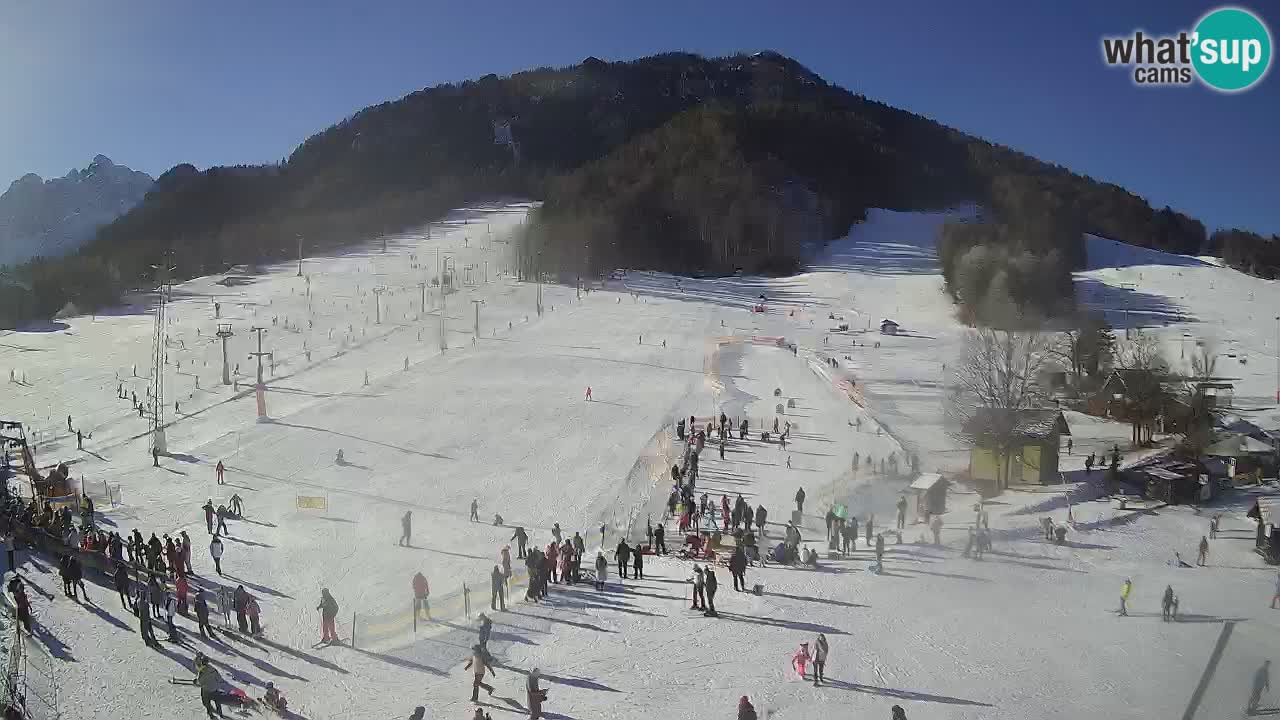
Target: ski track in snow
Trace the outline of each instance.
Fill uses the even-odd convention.
[[[347,254],[306,260],[316,326],[306,327],[307,282],[289,262],[226,286],[204,277],[175,286],[171,324],[166,399],[183,403],[167,434],[174,455],[151,469],[143,421],[115,396],[117,382],[144,395],[152,327],[144,297],[132,308],[2,337],[0,365],[28,383],[7,385],[5,414],[39,431],[38,461],[68,460],[98,500],[104,483],[121,486],[123,505],[98,509],[122,531],[191,532],[196,570],[210,580],[200,503],[242,493],[248,519],[230,524],[222,584],[242,582],[262,603],[266,640],[207,644],[180,620],[188,645],[148,651],[108,585],[90,582],[94,612],[56,594],[52,559],[19,554],[43,632],[28,644],[33,662],[56,670],[64,718],[200,717],[197,692],[163,680],[188,674],[193,650],[208,651],[229,680],[259,696],[262,682],[275,679],[302,718],[399,717],[423,703],[430,717],[470,717],[469,673],[461,668],[476,635],[457,598],[463,581],[470,585],[473,616],[487,605],[487,574],[518,523],[544,546],[553,523],[587,538],[589,567],[605,523],[610,590],[555,586],[545,605],[514,598],[495,617],[496,718],[524,708],[524,672],[541,667],[551,718],[730,717],[740,694],[777,718],[886,717],[896,702],[913,718],[1180,718],[1203,681],[1196,719],[1222,717],[1243,707],[1254,672],[1275,646],[1277,616],[1266,608],[1276,575],[1253,555],[1246,500],[1231,499],[1207,569],[1177,570],[1166,564],[1175,549],[1190,558],[1209,517],[1186,507],[1126,512],[1081,491],[1068,547],[1040,540],[1039,517],[1067,518],[1059,489],[1012,490],[989,507],[996,548],[981,561],[960,557],[975,495],[952,491],[940,549],[913,542],[925,533],[910,512],[901,546],[886,532],[885,574],[873,575],[861,527],[855,553],[809,570],[771,566],[747,571],[764,595],[737,593],[721,568],[717,620],[689,611],[689,562],[649,558],[643,580],[619,581],[610,548],[625,531],[635,541],[663,514],[676,417],[747,416],[752,439],[730,439],[722,462],[713,443],[703,455],[700,490],[770,509],[769,546],[780,537],[799,485],[808,493],[801,530],[811,547],[824,547],[823,510],[836,500],[885,531],[904,481],[879,474],[879,459],[916,451],[925,471],[962,469],[968,457],[946,434],[942,398],[963,334],[943,289],[931,242],[946,214],[876,212],[796,277],[684,279],[639,271],[579,299],[572,288],[544,285],[545,315],[534,312],[534,287],[497,273],[508,261],[506,238],[530,205],[499,203],[456,211],[446,222]],[[1280,306],[1277,285],[1215,266],[1090,238],[1090,267],[1077,277],[1083,296],[1117,322],[1151,325],[1175,360],[1185,331],[1250,360],[1227,362],[1248,415],[1273,426],[1274,322],[1263,308]],[[351,639],[351,613],[407,617],[410,577],[420,569],[430,578],[435,624],[379,633],[351,646],[314,647],[318,588],[330,587],[340,604],[339,635]],[[269,423],[257,424],[251,390],[222,387],[213,299],[236,330],[228,354],[250,384],[251,323],[264,326],[278,366],[267,374]],[[436,248],[476,282],[447,297],[447,352],[438,350],[439,298],[428,291],[426,313],[417,283],[434,275]],[[1070,414],[1077,449],[1063,469],[1080,470],[1083,456],[1128,435],[1124,426]],[[820,632],[832,643],[825,688],[799,681],[788,665],[793,651]],[[758,435],[789,398],[793,437],[785,451]],[[1161,623],[1158,602],[1165,583],[1175,586],[1186,622]],[[1238,624],[1212,674],[1209,657],[1227,619]],[[1131,618],[1115,616],[1123,578],[1134,578]],[[396,547],[404,510],[413,510],[413,548]],[[327,495],[328,510],[299,510],[295,495]],[[78,453],[64,415],[94,435]],[[902,323],[904,336],[882,336],[875,330],[884,317]],[[383,286],[381,325],[374,323],[373,286]],[[229,487],[215,485],[212,465],[226,463]],[[752,337],[796,341],[797,354]],[[830,314],[844,317],[850,332],[832,332]],[[840,380],[856,380],[857,403],[844,394]],[[479,499],[481,523],[467,520],[471,499]],[[476,343],[473,300],[483,300]],[[764,292],[767,313],[749,311]]]

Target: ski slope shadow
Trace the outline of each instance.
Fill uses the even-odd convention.
[[[560,676],[540,670],[539,677],[552,683],[596,691],[617,693],[621,691],[604,684],[585,678]],[[528,676],[530,671],[499,662],[497,666],[519,675]]]
[[[783,620],[775,618],[742,615],[734,613],[718,611],[719,618],[736,622],[742,622],[750,624],[758,624],[810,633],[821,633],[833,635],[849,635],[850,633],[834,627],[812,622]]]
[[[307,430],[315,432],[330,434],[398,451],[407,454],[438,459],[455,460],[455,458],[446,455],[411,449],[334,430],[319,427],[287,422],[280,420],[273,420],[272,424],[284,427]]]
[[[362,655],[376,659],[398,667],[425,672],[440,677],[447,677],[448,673],[433,667],[408,659],[353,647],[349,649]]]
[[[60,640],[42,624],[32,619],[31,627],[32,631],[31,636],[46,648],[51,656],[65,662],[78,662],[72,653],[70,647]]]
[[[308,678],[290,673],[265,660],[255,657],[236,648],[232,643],[224,641],[220,642],[206,638],[198,633],[186,633],[189,638],[198,640],[219,652],[226,653],[240,658],[250,663],[256,668],[269,675],[295,681],[310,682]],[[226,631],[223,635],[232,639],[231,631]],[[250,640],[240,640],[252,645]]]
[[[981,707],[995,707],[988,703],[960,698],[889,688],[861,684],[840,680],[825,680],[824,685],[851,691],[904,700]]]
[[[764,596],[782,598],[793,600],[818,603],[849,608],[867,608],[871,606],[867,605],[848,602],[827,598],[823,598],[800,595],[766,591],[761,593]]]
[[[562,624],[581,629],[605,633],[614,633],[614,630],[600,626],[587,623],[574,621],[552,615],[541,615],[508,608],[508,612],[512,614],[524,616],[554,623]]]
[[[275,642],[264,637],[259,637],[255,640],[260,643],[304,662],[344,675],[351,674],[346,669],[327,660],[280,643]]]

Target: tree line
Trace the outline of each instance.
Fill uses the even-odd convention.
[[[1050,311],[1062,279],[1079,261],[1079,242],[1066,232],[1075,228],[1125,242],[1173,252],[1201,252],[1207,242],[1202,224],[1168,208],[1157,210],[1132,193],[831,85],[794,60],[774,53],[708,58],[686,53],[669,53],[627,62],[586,61],[566,68],[543,68],[429,88],[362,110],[306,140],[276,164],[203,170],[182,164],[165,173],[140,205],[104,228],[76,256],[36,261],[0,273],[0,323],[13,324],[55,312],[70,300],[86,312],[153,283],[151,266],[172,250],[179,279],[291,258],[301,235],[308,250],[330,249],[430,221],[467,200],[513,194],[546,201],[520,251],[533,263],[572,274],[623,266],[685,272],[743,270],[781,273],[796,269],[808,242],[841,236],[872,207],[923,211],[970,203],[995,203],[986,230],[967,229],[948,241],[948,282],[962,303],[981,306],[976,279],[1004,277],[1004,293]],[[1273,244],[1229,234],[1215,244],[1237,264],[1271,268]],[[1020,194],[1052,198],[1050,221],[1004,206],[1009,182],[1028,188]],[[494,143],[498,125],[509,127],[515,146]],[[983,251],[1015,250],[1009,261],[983,259]]]

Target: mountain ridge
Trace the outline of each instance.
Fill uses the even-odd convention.
[[[85,168],[74,168],[61,177],[46,179],[35,173],[27,173],[12,182],[0,198],[0,265],[10,265],[27,261],[34,257],[56,257],[73,252],[92,238],[100,226],[107,224],[141,202],[154,181],[148,174],[115,163],[105,155],[97,154]]]

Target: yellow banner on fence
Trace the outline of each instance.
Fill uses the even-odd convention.
[[[327,496],[308,496],[298,495],[296,499],[297,509],[327,510]]]

